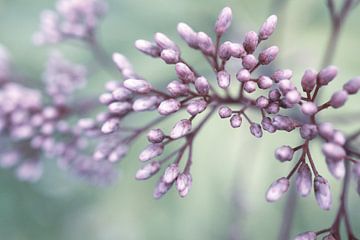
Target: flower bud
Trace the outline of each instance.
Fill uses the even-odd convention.
[[[270,100],[273,101],[278,101],[280,99],[281,95],[280,91],[278,89],[274,89],[270,91],[268,95]]]
[[[307,69],[302,77],[301,83],[303,91],[306,92],[311,92],[314,88],[316,84],[317,78],[317,73],[316,71],[311,69]]]
[[[258,63],[258,61],[254,55],[249,54],[245,56],[242,61],[242,65],[245,69],[252,70]]]
[[[108,107],[110,112],[112,113],[119,114],[124,114],[128,112],[132,109],[132,105],[128,102],[112,102]]]
[[[291,161],[293,157],[294,151],[290,146],[284,145],[276,149],[275,153],[275,157],[280,161],[282,162],[287,161]]]
[[[164,149],[164,145],[160,143],[156,143],[158,144],[151,144],[149,145],[140,153],[139,158],[140,161],[147,161],[152,159],[156,157],[161,155],[162,154]]]
[[[279,48],[277,46],[273,46],[266,49],[259,54],[259,63],[263,65],[267,65],[273,61],[276,57],[279,51]]]
[[[288,179],[284,177],[281,178],[272,183],[268,190],[266,194],[266,200],[269,202],[274,202],[278,200],[288,191],[290,183]]]
[[[241,58],[245,56],[246,54],[245,50],[242,44],[238,43],[234,43],[230,42],[230,55],[233,57],[237,58]]]
[[[301,126],[300,130],[300,134],[303,139],[309,140],[314,139],[317,135],[318,133],[317,126],[313,124],[305,124]]]
[[[332,140],[334,135],[335,131],[331,123],[325,122],[326,123],[321,123],[318,128],[319,128],[319,132],[320,136],[324,138],[329,141]]]
[[[343,146],[341,145],[345,145],[346,141],[346,138],[343,133],[337,130],[335,130],[333,135],[332,142],[336,143],[337,144]]]
[[[251,93],[255,91],[257,86],[257,85],[255,81],[248,81],[244,83],[244,90],[249,93]]]
[[[182,137],[191,132],[192,126],[191,121],[187,119],[183,119],[176,123],[172,130],[171,131],[170,136],[172,139],[176,139]]]
[[[274,127],[278,130],[283,130],[289,132],[293,130],[294,130],[297,125],[296,121],[293,119],[287,116],[278,115],[273,118],[273,122],[272,123]]]
[[[135,45],[136,48],[140,51],[147,55],[151,56],[152,57],[159,57],[160,55],[161,50],[159,47],[152,43],[148,41],[144,40],[136,40]]]
[[[259,39],[261,40],[265,40],[269,38],[271,36],[275,29],[277,24],[277,16],[275,15],[271,15],[271,16],[267,18],[267,19],[262,26],[259,31]]]
[[[262,89],[267,89],[271,87],[272,87],[273,83],[273,80],[270,78],[266,76],[260,76],[257,83],[258,83],[259,88]]]
[[[318,235],[314,232],[309,231],[309,232],[302,233],[296,236],[294,240],[316,240],[317,236]]]
[[[157,45],[162,49],[171,49],[177,52],[181,52],[179,50],[179,48],[172,40],[168,38],[165,34],[159,32],[155,34],[154,39]]]
[[[219,53],[218,54],[221,59],[225,61],[229,60],[231,56],[231,42],[229,41],[228,41],[224,42],[224,43],[220,45],[219,49]]]
[[[137,79],[126,79],[123,84],[124,84],[125,87],[130,90],[137,93],[144,94],[149,93],[152,89],[152,87],[150,83],[145,80]]]
[[[197,36],[198,44],[199,47],[204,54],[208,55],[212,55],[214,53],[215,49],[215,48],[211,39],[206,33],[202,32],[198,32]]]
[[[105,93],[101,94],[99,98],[99,102],[105,105],[109,104],[110,103],[114,100],[112,94],[110,93]]]
[[[253,31],[251,31],[246,33],[245,38],[243,44],[244,47],[247,53],[250,54],[254,52],[258,45],[259,39],[257,33]]]
[[[322,149],[323,154],[328,158],[330,158],[336,160],[341,160],[345,158],[346,154],[346,153],[343,147],[331,142],[328,142],[323,144]]]
[[[107,158],[108,161],[113,163],[121,160],[125,157],[128,152],[129,148],[129,146],[124,144],[122,144],[118,146],[111,152],[110,153]]]
[[[164,140],[165,136],[165,135],[161,129],[153,129],[148,132],[147,137],[148,141],[152,143],[160,143]]]
[[[120,120],[117,118],[111,118],[104,122],[104,123],[101,128],[101,130],[104,134],[108,134],[113,132],[117,130],[119,128]]]
[[[193,116],[194,116],[202,112],[206,109],[207,105],[207,102],[205,100],[201,99],[198,99],[191,101],[187,107],[187,112]]]
[[[185,197],[187,194],[191,186],[192,182],[192,178],[190,174],[182,173],[177,178],[176,182],[176,186],[180,196],[183,197]]]
[[[172,184],[165,183],[161,177],[157,184],[154,190],[153,195],[155,199],[159,199],[160,198],[169,191],[172,186]]]
[[[174,80],[167,85],[167,89],[170,94],[174,97],[182,96],[186,96],[190,90],[188,85],[186,85],[176,80]]]
[[[274,133],[276,130],[274,126],[273,126],[270,118],[268,117],[264,117],[262,120],[261,124],[263,129],[268,132],[270,133]]]
[[[176,73],[180,80],[181,80],[185,83],[189,83],[195,81],[195,76],[194,72],[185,64],[180,62],[175,65],[175,67]]]
[[[131,91],[130,91],[127,89],[123,87],[119,87],[115,88],[112,92],[112,95],[113,99],[119,101],[123,101],[129,99],[131,96]]]
[[[162,115],[169,115],[176,112],[180,109],[181,105],[181,104],[178,100],[174,99],[169,99],[162,101],[158,107],[158,112]]]
[[[112,59],[113,61],[116,65],[118,69],[122,72],[127,69],[133,70],[131,69],[133,68],[132,66],[126,57],[119,53],[115,53],[112,55]]]
[[[225,89],[229,87],[230,85],[230,81],[231,77],[229,73],[226,71],[221,71],[217,73],[217,82],[219,87]]]
[[[136,172],[135,178],[138,180],[145,180],[151,177],[157,173],[159,171],[160,167],[160,163],[156,161],[151,161],[153,162],[148,163],[145,165],[140,169]]]
[[[227,118],[231,116],[232,115],[232,111],[229,107],[225,106],[221,106],[219,109],[218,113],[221,118]]]
[[[234,114],[230,119],[230,123],[233,128],[237,128],[241,126],[242,122],[242,117],[238,114]]]
[[[332,204],[332,200],[331,196],[330,187],[327,180],[321,176],[316,176],[314,180],[314,187],[315,195],[317,202],[321,209],[326,210],[330,210]]]
[[[290,80],[285,79],[280,81],[279,82],[279,88],[282,93],[285,94],[290,91],[296,89],[294,85]]]
[[[232,19],[232,12],[231,8],[227,7],[223,8],[219,15],[215,25],[215,33],[219,36],[220,36],[230,27]]]
[[[145,96],[147,97],[142,97],[137,99],[133,102],[132,109],[136,112],[151,110],[155,109],[158,105],[162,99],[156,96]]]
[[[240,69],[238,73],[236,75],[237,80],[239,80],[239,81],[244,83],[250,80],[251,76],[249,71],[246,69]]]
[[[196,49],[198,48],[197,35],[197,34],[191,27],[184,23],[179,23],[177,26],[177,30],[182,39],[191,47]]]
[[[282,69],[276,71],[272,74],[271,79],[274,80],[276,82],[278,82],[285,79],[291,79],[291,78],[293,74],[291,70],[289,69],[280,70]]]
[[[195,81],[195,87],[198,93],[202,95],[207,95],[209,93],[210,87],[210,86],[206,78],[202,76],[200,77],[198,77]]]
[[[162,178],[164,182],[170,184],[174,182],[178,176],[180,172],[179,173],[179,168],[177,164],[172,164],[170,165],[169,165],[165,171],[165,172]]]
[[[176,51],[172,49],[165,49],[161,51],[161,56],[160,56],[162,60],[164,60],[165,63],[170,64],[175,64],[179,62],[180,56],[179,52]]]
[[[262,132],[261,126],[259,124],[255,123],[251,123],[250,128],[250,130],[251,134],[257,138],[258,138],[262,137],[263,133]]]
[[[360,77],[355,77],[344,84],[343,89],[349,94],[355,94],[359,91],[360,87]]]
[[[296,90],[291,90],[287,92],[285,96],[285,100],[289,103],[293,105],[294,104],[296,104],[300,102],[301,98],[301,97],[300,93]]]
[[[317,77],[317,83],[320,85],[326,85],[336,77],[338,71],[336,67],[334,66],[328,66],[320,71]]]
[[[344,105],[348,97],[348,93],[344,90],[340,90],[340,91],[335,92],[332,96],[330,100],[330,105],[334,108],[338,108]]]
[[[311,102],[304,102],[301,106],[301,110],[305,115],[310,116],[315,114],[316,112],[317,114],[318,109],[315,103]]]
[[[344,160],[338,160],[334,159],[326,158],[326,162],[329,172],[337,179],[343,179],[345,175],[346,171],[345,164],[344,165]]]
[[[302,163],[299,168],[297,172],[296,181],[296,189],[298,193],[301,197],[305,197],[309,195],[311,191],[312,185],[312,175],[309,167],[308,164],[304,163]]]
[[[266,97],[262,96],[259,96],[256,100],[256,106],[259,108],[265,108],[269,105],[269,101]]]

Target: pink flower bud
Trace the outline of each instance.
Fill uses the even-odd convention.
[[[168,99],[161,102],[158,108],[158,112],[162,115],[169,115],[176,112],[180,109],[181,105],[181,104],[178,100],[174,99]]]
[[[262,137],[263,133],[262,132],[261,126],[259,124],[255,123],[251,123],[250,128],[250,130],[251,134],[257,138],[258,138]]]
[[[232,12],[231,8],[227,7],[223,8],[219,15],[215,25],[215,31],[218,36],[220,36],[230,27],[232,19]]]
[[[317,78],[317,73],[316,71],[311,69],[307,69],[304,74],[302,78],[301,83],[303,91],[307,92],[311,92],[314,88],[316,84]]]
[[[257,33],[253,31],[251,31],[246,33],[245,38],[243,44],[244,47],[247,53],[250,54],[254,52],[258,45],[259,39]]]
[[[324,143],[322,147],[322,151],[324,155],[328,158],[336,160],[341,160],[345,158],[346,154],[346,153],[343,147],[331,142],[327,142],[329,143]]]
[[[314,186],[315,196],[318,204],[321,209],[326,210],[330,210],[332,204],[332,200],[331,196],[330,187],[327,180],[321,176],[316,176],[314,180]]]
[[[327,140],[329,141],[332,140],[334,135],[335,131],[331,123],[325,122],[326,123],[321,123],[318,128],[319,128],[319,132],[320,136],[321,136]]]
[[[267,65],[273,61],[276,57],[279,51],[279,48],[277,46],[273,46],[266,49],[259,54],[259,60],[260,64],[265,65]]]
[[[149,145],[140,153],[139,158],[140,161],[147,161],[152,159],[156,157],[161,155],[162,154],[164,149],[164,145],[160,143],[156,143],[158,144],[151,144]]]
[[[360,87],[360,77],[356,77],[352,79],[348,81],[348,82],[344,84],[343,89],[349,94],[355,94],[359,91]]]
[[[258,83],[259,88],[263,89],[267,89],[271,87],[272,87],[273,83],[273,80],[270,78],[266,76],[260,76],[257,83]]]
[[[190,90],[188,85],[186,85],[176,80],[174,80],[167,85],[167,89],[170,94],[174,97],[182,96],[186,96]]]
[[[275,15],[271,15],[271,16],[267,18],[267,19],[260,29],[259,32],[259,39],[264,40],[268,39],[271,36],[275,29],[277,24],[277,16]]]
[[[169,165],[165,171],[165,172],[162,178],[164,182],[170,184],[174,182],[178,176],[180,172],[179,173],[179,168],[177,164],[172,164],[170,165]]]
[[[242,117],[238,114],[234,114],[230,119],[230,123],[233,128],[237,128],[241,126],[242,122]]]
[[[101,128],[101,130],[104,134],[108,134],[113,132],[117,130],[119,128],[120,120],[117,118],[111,118],[104,122],[104,123]]]
[[[153,195],[155,199],[159,199],[160,198],[169,191],[172,186],[172,184],[165,183],[161,177],[157,184],[154,190]]]
[[[179,48],[172,40],[168,38],[165,34],[159,32],[155,34],[154,39],[157,45],[162,49],[171,49],[177,52],[181,52],[179,50]]]
[[[182,137],[191,132],[192,126],[191,121],[190,121],[187,119],[183,119],[176,123],[175,125],[171,131],[170,136],[172,139],[176,139]]]
[[[318,109],[315,103],[311,102],[304,102],[301,106],[301,111],[306,115],[310,116],[315,114],[316,112],[317,114]]]
[[[340,179],[339,180],[344,178],[346,172],[345,163],[344,165],[344,160],[338,160],[334,159],[326,158],[326,163],[329,171],[336,179]]]
[[[148,93],[152,90],[152,87],[150,83],[145,80],[137,79],[126,79],[123,84],[128,89],[134,92],[143,94]]]
[[[110,93],[104,93],[102,94],[101,94],[99,98],[99,102],[106,105],[110,103],[114,100],[112,94]]]
[[[246,54],[245,50],[242,44],[238,43],[232,43],[231,41],[230,46],[230,52],[231,56],[237,58],[241,58],[245,56]]]
[[[197,49],[198,47],[197,34],[191,27],[184,23],[179,23],[177,27],[177,30],[182,39],[191,47]]]
[[[218,54],[221,59],[226,61],[230,59],[231,55],[231,42],[229,41],[228,41],[224,42],[224,43],[220,45],[219,49],[219,53]]]
[[[225,71],[221,71],[217,73],[217,82],[219,87],[225,89],[229,87],[230,85],[230,81],[231,77],[229,73]]]
[[[255,91],[257,86],[257,85],[255,81],[248,81],[244,83],[244,90],[249,93],[251,93]]]
[[[291,70],[289,69],[285,69],[283,70],[278,70],[273,73],[271,77],[271,79],[272,79],[276,82],[278,82],[285,79],[291,79],[293,74]]]
[[[215,47],[211,39],[206,33],[202,32],[198,32],[197,36],[198,44],[199,47],[203,53],[207,55],[211,55],[214,54],[215,48]]]
[[[162,60],[164,60],[165,63],[170,64],[175,64],[179,62],[180,56],[179,52],[175,51],[172,49],[165,49],[161,51],[161,56],[160,56]]]
[[[278,101],[280,99],[281,95],[280,91],[278,89],[274,89],[270,91],[269,94],[269,99],[273,101]]]
[[[275,157],[280,161],[282,162],[287,161],[291,161],[293,157],[294,151],[290,146],[284,145],[276,149],[275,153]]]
[[[328,66],[320,71],[317,77],[317,83],[320,85],[326,85],[336,77],[338,71],[336,67],[334,66]]]
[[[231,116],[232,115],[232,111],[229,107],[225,106],[221,106],[219,109],[218,113],[221,118],[227,118]]]
[[[207,102],[205,100],[201,99],[198,99],[191,101],[187,107],[187,112],[193,116],[194,116],[202,112],[206,109],[207,105]]]
[[[195,81],[195,87],[198,93],[202,95],[207,95],[209,93],[210,87],[210,86],[206,78],[202,76],[200,77],[198,77]]]
[[[160,143],[164,140],[165,136],[165,135],[161,129],[153,129],[148,132],[147,137],[148,141],[152,143]]]
[[[191,186],[192,182],[192,178],[190,174],[182,173],[177,178],[176,182],[176,186],[180,196],[183,197],[185,197],[187,194]]]
[[[242,61],[242,65],[245,69],[252,70],[258,63],[258,61],[254,55],[249,54],[245,56]]]
[[[143,97],[136,99],[133,103],[132,108],[135,112],[146,111],[156,109],[156,108],[161,101],[162,99],[156,96],[146,96],[148,97]]]
[[[300,93],[296,90],[291,90],[286,93],[285,98],[287,102],[293,105],[294,104],[296,104],[300,102],[301,98],[301,97]]]
[[[302,163],[299,168],[297,172],[296,181],[296,189],[298,193],[301,197],[305,197],[309,195],[311,191],[312,185],[312,175],[309,167],[308,164],[304,163]]]
[[[236,75],[237,80],[239,80],[239,81],[244,83],[250,80],[251,76],[249,71],[246,69],[240,69],[238,73]]]
[[[123,87],[119,87],[115,88],[112,92],[112,95],[113,99],[119,101],[123,101],[129,99],[131,96],[131,91],[130,91],[127,89]]]
[[[140,169],[136,172],[135,178],[138,180],[145,180],[151,177],[157,173],[159,171],[160,167],[160,163],[156,161],[151,161],[153,162],[148,163],[145,165]]]
[[[110,112],[112,113],[119,114],[124,114],[128,112],[132,109],[132,105],[128,102],[112,102],[108,107]]]
[[[148,41],[144,40],[137,40],[135,43],[135,47],[140,51],[147,55],[151,56],[152,57],[159,57],[160,55],[161,50],[159,47],[152,43]]]
[[[303,233],[302,233],[296,236],[294,240],[316,240],[317,236],[318,235],[314,232],[309,232],[311,231]]]
[[[332,142],[336,143],[337,144],[343,146],[341,145],[345,145],[346,141],[346,138],[342,132],[335,130],[333,135]]]
[[[296,89],[294,85],[290,80],[285,79],[280,81],[279,82],[279,88],[282,93],[285,94],[290,91]]]
[[[348,93],[344,90],[340,90],[340,91],[335,92],[332,96],[330,100],[330,105],[334,108],[338,108],[344,105],[348,97]]]
[[[181,80],[185,83],[189,83],[195,81],[195,75],[194,73],[186,64],[182,63],[177,63],[175,66],[176,73],[180,80]]]
[[[266,97],[262,96],[259,96],[256,100],[256,106],[260,108],[265,108],[269,105],[269,101]]]
[[[288,179],[284,177],[281,178],[272,183],[268,190],[266,194],[266,200],[269,202],[274,202],[278,200],[288,191],[289,187],[290,184]]]
[[[300,130],[300,134],[303,139],[310,140],[316,137],[318,133],[317,126],[313,124],[305,124],[301,126]]]

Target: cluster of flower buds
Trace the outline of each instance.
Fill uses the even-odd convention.
[[[56,10],[46,10],[42,13],[41,18],[40,30],[33,37],[34,43],[38,45],[49,43],[57,43],[67,39],[75,38],[76,39],[87,39],[92,36],[100,20],[105,14],[107,10],[107,3],[103,0],[58,0],[56,6]]]

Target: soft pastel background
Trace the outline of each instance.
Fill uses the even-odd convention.
[[[273,158],[273,148],[284,143],[296,145],[298,140],[290,134],[279,134],[275,137],[267,135],[259,141],[251,137],[246,126],[238,130],[231,130],[227,122],[214,118],[196,140],[193,170],[194,182],[191,192],[186,199],[180,199],[175,191],[171,191],[162,199],[157,201],[152,198],[152,191],[156,178],[146,182],[136,182],[133,176],[139,165],[136,154],[145,142],[140,140],[129,155],[119,166],[121,177],[113,186],[103,188],[91,186],[71,175],[58,169],[54,160],[47,159],[44,177],[36,184],[19,183],[9,171],[0,170],[0,240],[120,240],[171,239],[175,240],[222,239],[276,239],[282,218],[282,211],[286,198],[274,204],[268,204],[264,199],[264,192],[273,180],[286,174],[292,164],[281,164]],[[109,0],[110,11],[102,26],[100,37],[102,43],[108,52],[119,51],[128,56],[140,73],[154,83],[162,86],[174,76],[171,68],[138,53],[133,47],[133,42],[139,38],[150,39],[156,31],[164,32],[180,42],[176,32],[176,24],[182,20],[197,29],[210,33],[219,10],[226,5],[233,7],[234,19],[228,38],[240,42],[244,31],[257,30],[269,14],[279,13],[279,28],[272,39],[281,49],[280,57],[275,64],[295,70],[295,80],[299,78],[306,67],[319,67],[329,32],[329,20],[324,1],[304,0],[300,1],[238,0],[196,0],[151,0]],[[51,47],[37,48],[32,45],[31,36],[38,26],[38,16],[43,9],[53,7],[54,0],[0,0],[0,42],[8,48],[19,71],[35,80],[37,85],[41,85],[41,73]],[[360,33],[360,7],[351,14],[343,31],[334,62],[340,69],[339,77],[322,96],[328,97],[331,89],[339,88],[344,81],[355,75],[360,75],[359,47]],[[337,199],[331,212],[324,212],[319,209],[312,195],[305,199],[299,199],[291,235],[310,229],[318,230],[327,227],[332,223],[337,205]],[[60,48],[69,59],[87,64],[93,62],[92,56],[79,46],[61,44]],[[360,236],[360,199],[353,183],[350,189],[350,211],[355,233]],[[88,89],[78,93],[84,95],[99,94],[104,84],[111,77],[100,71],[93,76]],[[315,160],[319,163],[321,173],[330,180],[335,197],[341,184],[328,175],[324,162],[315,143]],[[185,50],[184,56],[204,73],[209,71],[200,54]],[[360,96],[356,96],[339,112],[345,115],[359,110]],[[352,128],[340,121],[336,126],[348,132],[360,125],[356,121]],[[335,112],[331,110],[328,115],[332,117]]]

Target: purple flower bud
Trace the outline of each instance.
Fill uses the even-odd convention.
[[[302,163],[299,168],[297,172],[296,181],[296,189],[300,196],[305,197],[309,195],[311,191],[312,185],[312,175],[309,167],[308,164],[304,163]]]
[[[258,61],[254,55],[249,54],[245,56],[242,61],[242,65],[245,69],[252,70],[258,63]]]
[[[140,51],[147,55],[151,56],[152,57],[159,57],[160,55],[161,50],[159,47],[152,43],[148,41],[144,40],[137,40],[135,43],[135,47]]]
[[[224,43],[220,45],[219,49],[219,53],[218,54],[221,59],[226,61],[230,59],[231,55],[231,44],[233,44],[229,41],[228,41],[224,42]]]
[[[112,113],[119,114],[124,114],[128,112],[132,109],[132,105],[128,102],[112,102],[108,107],[110,112]]]
[[[121,160],[127,155],[129,148],[129,146],[124,144],[120,144],[122,145],[117,146],[109,155],[107,158],[109,162],[113,162],[111,163],[117,162]]]
[[[198,48],[197,35],[197,34],[191,27],[184,23],[179,23],[177,27],[177,30],[179,34],[186,43],[191,47],[196,49]]]
[[[187,112],[193,116],[202,112],[206,109],[207,105],[207,102],[205,100],[201,99],[197,99],[192,101],[191,101],[187,107]]]
[[[262,96],[259,96],[256,100],[256,106],[260,108],[266,108],[268,106],[269,102],[269,101],[266,97]]]
[[[158,112],[162,115],[169,115],[176,112],[180,109],[181,105],[181,104],[178,100],[174,99],[168,99],[161,102],[158,108]]]
[[[148,163],[145,165],[140,169],[136,172],[135,178],[138,180],[145,180],[151,177],[157,173],[159,171],[160,167],[160,163],[156,161],[151,161],[153,162]]]
[[[288,179],[284,177],[281,178],[272,183],[268,190],[266,194],[266,200],[269,202],[274,202],[278,200],[288,191],[290,183]]]
[[[162,49],[171,49],[177,52],[180,52],[178,47],[172,40],[168,38],[165,34],[159,32],[155,34],[154,39],[157,45]]]
[[[156,109],[156,108],[161,101],[162,99],[156,96],[145,96],[147,97],[143,97],[136,99],[133,103],[132,108],[135,112],[146,111]]]
[[[344,105],[347,100],[348,96],[348,95],[347,91],[343,90],[340,90],[336,92],[331,96],[330,103],[330,105],[334,108],[338,108]]]
[[[165,135],[161,129],[153,129],[148,132],[147,137],[148,141],[152,143],[160,143],[164,140],[165,136]]]
[[[280,107],[278,103],[272,102],[274,103],[270,103],[266,108],[267,109],[265,109],[267,113],[271,114],[275,114],[279,112],[280,111]]]
[[[273,118],[273,122],[272,123],[274,127],[278,130],[282,130],[290,132],[290,131],[294,130],[297,125],[296,121],[290,117],[286,116],[278,115]]]
[[[267,76],[260,76],[258,80],[258,84],[259,88],[263,89],[267,89],[271,87],[272,87],[273,83],[273,80]]]
[[[302,103],[301,107],[301,111],[306,115],[310,116],[315,114],[316,112],[317,114],[318,109],[315,103],[311,102],[306,102]]]
[[[360,87],[360,77],[355,77],[344,84],[343,89],[349,94],[355,94],[359,91]]]
[[[336,143],[337,144],[343,146],[341,145],[345,145],[346,141],[346,138],[342,132],[335,130],[333,135],[332,142]]]
[[[234,114],[230,119],[230,123],[233,128],[237,128],[241,126],[242,122],[242,117],[238,114]]]
[[[251,123],[250,128],[250,130],[251,134],[257,138],[258,138],[262,137],[263,133],[262,132],[261,126],[259,124],[255,123]]]
[[[296,90],[291,90],[287,92],[285,96],[285,100],[289,103],[293,105],[294,104],[296,104],[300,102],[301,98],[301,97],[300,93]]]
[[[101,130],[104,134],[108,134],[113,132],[117,130],[118,130],[120,122],[121,121],[117,118],[111,118],[104,122],[104,123],[101,128]]]
[[[326,158],[326,162],[329,172],[337,179],[343,179],[345,175],[346,171],[345,164],[344,165],[344,160],[338,160],[334,159]]]
[[[179,173],[179,168],[177,164],[172,164],[170,165],[169,165],[165,171],[165,172],[162,178],[164,182],[170,184],[174,182],[178,176],[180,172]]]
[[[189,83],[195,81],[195,75],[194,73],[186,64],[182,63],[177,63],[175,66],[177,76],[178,76],[180,80],[181,80],[185,83]]]
[[[276,130],[274,126],[273,127],[272,122],[270,118],[268,117],[264,117],[262,120],[261,124],[263,129],[268,132],[270,133],[274,133]]]
[[[219,87],[225,89],[229,87],[230,85],[230,81],[231,77],[229,73],[226,71],[221,71],[217,73],[217,82]]]
[[[215,33],[219,36],[220,36],[230,27],[232,19],[232,12],[231,8],[227,7],[223,8],[219,15],[215,25]]]
[[[291,78],[293,74],[291,70],[289,69],[286,69],[282,70],[278,70],[273,73],[271,77],[271,79],[272,79],[276,82],[278,82],[285,79],[291,79]]]
[[[238,43],[232,43],[231,41],[230,46],[230,55],[233,57],[237,58],[241,58],[245,56],[246,54],[245,50],[242,44]]]
[[[106,91],[107,91],[111,92],[115,90],[116,88],[121,86],[121,83],[119,81],[113,80],[111,80],[105,83],[105,87]]]
[[[317,83],[320,85],[326,85],[336,77],[338,71],[336,67],[334,66],[328,66],[320,71],[317,77]]]
[[[259,39],[264,40],[268,39],[271,36],[275,29],[277,24],[277,16],[275,15],[271,15],[271,16],[267,18],[267,19],[262,26],[259,31]]]
[[[313,124],[305,124],[301,126],[300,130],[300,134],[303,139],[309,140],[314,139],[317,135],[318,133],[317,126]]]
[[[100,95],[99,98],[99,102],[105,105],[109,104],[110,103],[114,100],[112,94],[110,93],[104,93]]]
[[[167,85],[167,89],[170,94],[174,97],[183,96],[187,95],[190,89],[189,90],[189,86],[182,83],[176,80],[174,80]]]
[[[277,46],[273,46],[266,49],[259,54],[259,63],[263,65],[267,65],[273,61],[276,57],[279,51],[279,48]]]
[[[198,77],[195,81],[195,87],[198,93],[202,95],[207,95],[209,93],[210,87],[210,86],[206,78],[202,76],[200,77]]]
[[[285,94],[290,91],[296,89],[294,85],[290,80],[285,79],[280,81],[279,82],[279,88],[282,93]]]
[[[214,52],[215,48],[213,43],[211,39],[206,33],[202,32],[198,32],[197,36],[198,44],[199,47],[204,54],[208,55],[212,55]]]
[[[293,157],[294,151],[290,146],[284,145],[276,149],[275,153],[275,157],[280,161],[282,162],[287,161],[291,161]]]
[[[126,79],[123,84],[124,84],[125,87],[130,90],[137,93],[144,94],[149,93],[152,89],[152,87],[150,83],[145,80],[137,79]]]
[[[232,111],[229,107],[225,106],[221,106],[219,109],[218,113],[221,118],[227,118],[231,116],[232,115]]]
[[[303,91],[307,92],[311,92],[314,88],[316,84],[317,78],[317,73],[316,71],[311,69],[307,69],[304,74],[302,78],[301,83]]]
[[[321,123],[318,128],[320,136],[324,138],[329,141],[332,140],[334,135],[335,131],[331,123],[325,122],[326,123]]]
[[[192,178],[190,174],[182,173],[177,178],[176,182],[176,186],[180,196],[183,197],[185,197],[187,194],[191,186],[192,182]]]
[[[310,232],[305,232],[300,234],[296,236],[294,240],[316,240],[317,236],[318,235],[314,232],[308,231]]]
[[[238,73],[236,75],[237,80],[239,80],[239,81],[244,83],[250,80],[251,76],[249,70],[245,69],[240,69]]]
[[[175,64],[179,62],[180,56],[179,52],[175,51],[172,49],[165,49],[161,51],[161,56],[160,56],[162,60],[164,60],[165,63],[170,64]]]
[[[269,99],[273,101],[278,101],[280,99],[281,95],[280,91],[278,89],[274,89],[270,91],[269,94]]]
[[[248,81],[244,83],[244,90],[249,93],[251,93],[255,91],[257,86],[257,85],[255,81]]]
[[[170,136],[172,139],[176,139],[182,137],[191,132],[192,126],[191,121],[187,119],[183,119],[176,123],[172,130],[171,131]]]
[[[324,143],[322,147],[322,151],[324,155],[328,158],[336,160],[341,160],[345,158],[346,154],[346,152],[343,147],[337,144],[330,142],[326,143]]]
[[[316,176],[314,180],[314,187],[315,195],[317,202],[321,209],[326,210],[330,210],[332,204],[332,200],[331,196],[330,187],[327,180],[321,176]]]
[[[152,159],[156,157],[161,155],[162,154],[164,149],[164,145],[160,143],[156,143],[158,144],[151,144],[149,145],[140,153],[139,158],[140,161],[147,161]]]
[[[159,199],[160,198],[169,191],[173,184],[169,184],[164,182],[162,178],[160,178],[160,179],[156,186],[154,190],[153,195],[155,199]]]
[[[250,54],[254,52],[258,45],[259,39],[257,33],[253,31],[251,31],[246,33],[245,38],[243,44],[244,47],[247,53]]]
[[[113,99],[119,101],[123,101],[129,99],[131,96],[131,91],[130,91],[127,89],[123,87],[118,87],[112,91],[112,95]]]

